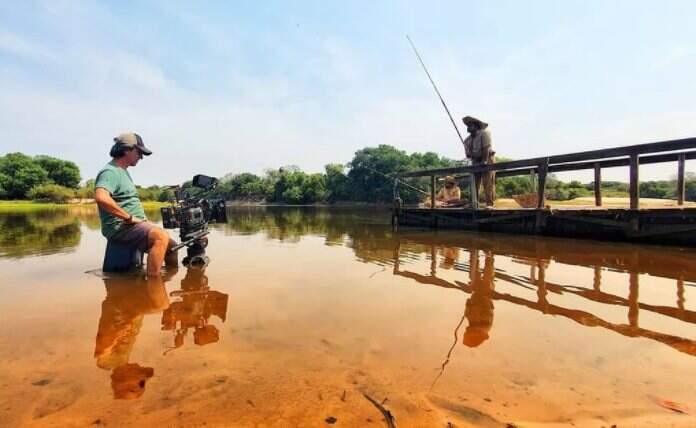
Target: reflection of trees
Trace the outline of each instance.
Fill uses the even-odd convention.
[[[374,241],[382,241],[384,237],[391,236],[391,231],[386,227],[389,216],[387,212],[382,210],[350,209],[331,209],[316,207],[230,207],[228,211],[228,222],[224,225],[214,225],[215,228],[221,228],[228,232],[247,234],[264,233],[268,239],[273,239],[285,242],[297,242],[303,236],[308,235],[323,236],[327,245],[346,245],[346,238],[350,238],[349,246],[362,245],[377,249],[381,249],[390,247]]]
[[[59,253],[73,250],[79,245],[81,238],[80,226],[83,225],[91,230],[99,231],[101,227],[97,209],[95,205],[81,205],[17,213],[6,213],[0,214],[0,257],[23,257],[33,255],[45,255]],[[162,220],[159,209],[145,211],[149,219],[155,222]]]
[[[65,210],[56,210],[25,213],[0,215],[0,256],[11,257],[21,257],[34,254],[51,254],[73,250],[80,242],[81,237],[79,220]]]

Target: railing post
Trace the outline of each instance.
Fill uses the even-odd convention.
[[[402,202],[399,194],[399,190],[398,186],[399,182],[398,178],[395,177],[393,187],[393,196],[392,219],[392,230],[395,231],[397,230],[399,221],[399,217],[401,213],[401,208]]]
[[[436,199],[435,201],[436,195],[436,177],[435,175],[431,175],[431,209],[435,209],[436,205]]]
[[[678,163],[677,186],[677,193],[678,205],[683,205],[685,198],[685,164],[686,156],[683,152],[678,155]]]
[[[594,186],[595,204],[598,208],[602,206],[601,181],[601,165],[598,161],[594,165]]]
[[[476,183],[475,175],[474,173],[470,173],[469,178],[470,197],[471,201],[470,200],[470,205],[472,209],[478,209],[478,187]]]
[[[639,209],[639,158],[637,153],[630,154],[630,183],[629,187],[630,201],[630,209],[635,210]]]
[[[538,169],[538,201],[537,208],[542,209],[545,205],[545,187],[548,169],[548,158],[539,164]]]

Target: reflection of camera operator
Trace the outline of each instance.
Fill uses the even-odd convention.
[[[137,277],[120,277],[104,278],[106,296],[103,302],[96,338],[94,355],[98,367],[111,371],[111,383],[115,399],[138,399],[144,392],[146,383],[154,374],[154,369],[130,361],[130,356],[143,322],[144,315],[161,312],[170,305],[162,277],[158,276],[145,279]]]
[[[141,137],[134,133],[124,133],[115,138],[110,154],[113,159],[98,173],[95,184],[95,200],[98,205],[103,235],[110,241],[125,247],[134,248],[148,253],[147,266],[147,275],[159,275],[164,260],[168,266],[176,266],[178,262],[176,251],[167,251],[177,244],[169,236],[166,231],[146,221],[146,217],[135,186],[127,170],[128,167],[136,166],[140,159],[153,153],[144,144]]]

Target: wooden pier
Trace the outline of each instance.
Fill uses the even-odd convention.
[[[685,196],[685,160],[696,159],[696,138],[682,139],[513,161],[481,166],[465,166],[408,172],[401,175],[400,179],[412,177],[430,177],[431,205],[427,207],[413,207],[402,204],[399,194],[399,181],[395,179],[392,223],[395,227],[406,226],[549,235],[562,237],[645,242],[671,245],[696,246],[696,208],[683,207]],[[478,196],[474,185],[473,174],[495,170],[496,178],[523,175],[536,177],[537,182],[536,207],[509,209],[488,208],[482,209],[478,207]],[[567,206],[551,208],[546,202],[545,182],[549,173],[582,170],[594,170],[595,207],[577,207]],[[662,163],[676,162],[677,188],[677,208],[640,208],[639,181],[639,165]],[[629,191],[630,203],[628,208],[606,208],[602,206],[601,181],[602,170],[608,168],[629,166]],[[443,208],[435,206],[435,199],[437,178],[453,174],[461,181],[468,181],[471,195],[471,206],[466,208]]]

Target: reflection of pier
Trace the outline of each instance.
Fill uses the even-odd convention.
[[[624,254],[619,251],[603,251],[594,244],[570,244],[566,241],[533,240],[515,236],[510,239],[487,239],[480,235],[460,236],[453,240],[428,234],[421,238],[417,235],[404,236],[397,242],[394,255],[394,275],[410,278],[419,283],[460,290],[472,296],[467,301],[466,315],[471,327],[472,321],[470,314],[477,315],[491,311],[483,319],[492,325],[493,301],[503,301],[526,307],[546,314],[562,316],[585,326],[604,328],[628,337],[643,337],[663,343],[681,352],[696,356],[696,341],[639,327],[639,311],[647,311],[696,325],[696,312],[684,308],[685,279],[693,280],[696,269],[687,257],[671,258],[661,250],[665,262],[682,264],[681,269],[672,265],[659,264],[657,260],[652,263],[640,264],[640,259],[655,256],[650,248],[632,252],[627,246]],[[639,277],[641,272],[675,279],[676,291],[675,306],[661,306],[639,302]],[[570,294],[596,303],[627,307],[627,324],[613,323],[587,311],[563,307],[549,301],[549,294]],[[590,288],[578,286],[557,284],[546,280],[546,272],[552,260],[564,264],[586,266],[593,269],[593,282]],[[601,290],[602,268],[623,272],[627,272],[629,290],[628,299]],[[430,252],[431,270],[429,276],[402,269],[400,261],[403,253]],[[529,276],[508,274],[492,268],[495,255],[509,256],[515,261],[531,266]],[[530,299],[496,291],[494,283],[495,278],[536,292],[536,300]],[[469,281],[450,281],[437,276],[438,262],[438,251],[445,269],[451,267],[469,272]],[[447,252],[455,248],[468,250],[470,260],[468,265],[447,259]],[[485,255],[483,269],[479,263],[480,253]],[[563,245],[563,250],[553,251],[556,244]],[[481,316],[472,322],[481,324]]]

